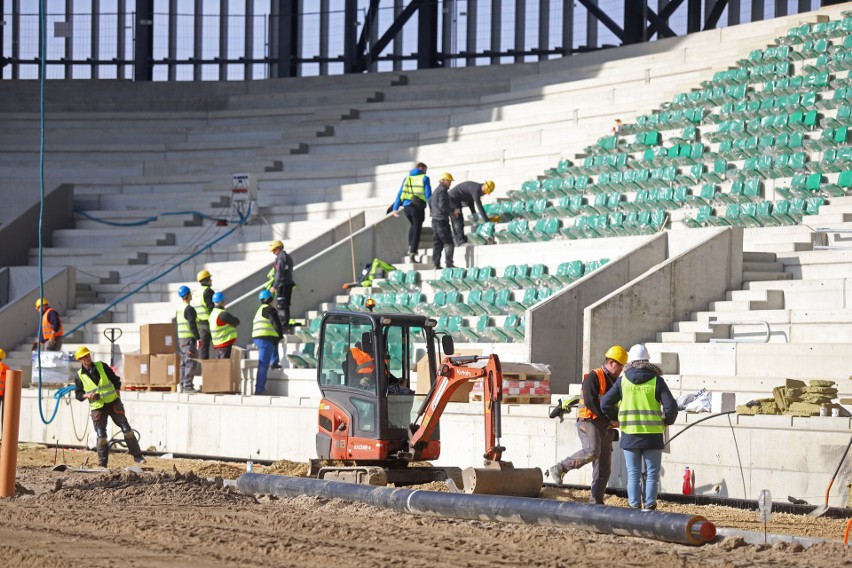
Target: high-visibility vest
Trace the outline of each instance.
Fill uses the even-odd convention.
[[[367,353],[356,347],[353,347],[349,350],[356,364],[355,372],[358,374],[364,374],[366,375],[374,373],[374,359]]]
[[[269,318],[263,316],[263,312],[264,308],[268,307],[268,304],[262,304],[257,311],[253,321],[252,338],[269,337],[277,340],[279,336]]]
[[[267,282],[264,287],[266,289],[270,291],[272,287],[274,282],[275,273],[275,269],[274,264],[270,269],[267,274]]]
[[[96,392],[101,396],[98,399],[89,401],[92,410],[100,409],[106,404],[110,403],[116,400],[118,396],[104,369],[104,364],[99,361],[93,363],[99,375],[99,381],[96,385],[91,378],[84,372],[82,368],[78,371],[78,376],[82,383],[85,394]]]
[[[419,198],[425,203],[426,199],[425,194],[425,186],[424,179],[427,175],[423,174],[418,174],[420,175],[408,176],[404,182],[401,197],[401,201],[410,201],[415,197]]]
[[[665,430],[665,425],[662,418],[661,405],[655,397],[657,377],[638,385],[629,381],[626,377],[622,376],[621,384],[622,398],[619,408],[619,422],[622,432],[626,434],[662,434]]]
[[[0,397],[3,397],[5,393],[6,373],[9,369],[9,367],[0,361]]]
[[[58,331],[54,331],[52,326],[48,320],[48,313],[57,311],[52,308],[48,307],[43,314],[42,319],[42,335],[43,341],[47,341],[56,337],[62,337],[64,333],[63,327],[60,319],[60,326]]]
[[[177,332],[178,339],[194,339],[194,336],[191,330],[190,324],[185,315],[185,311],[188,305],[186,302],[182,302],[180,307],[176,310]]]
[[[237,331],[235,327],[230,324],[219,325],[218,322],[219,315],[226,310],[217,307],[214,307],[210,314],[210,327],[213,346],[218,347],[229,343],[237,339]]]
[[[206,290],[210,289],[210,286],[200,286],[198,296],[193,296],[193,300],[192,304],[196,311],[198,321],[208,321],[210,313],[204,299]]]
[[[578,406],[578,418],[583,419],[595,419],[599,416],[585,405],[583,395],[581,390]],[[606,392],[606,383],[605,372],[601,367],[594,370],[597,375],[599,383],[599,394],[602,395]]]

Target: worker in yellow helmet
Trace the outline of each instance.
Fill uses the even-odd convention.
[[[202,360],[210,358],[211,335],[209,321],[209,316],[214,306],[212,299],[215,292],[212,288],[212,276],[208,270],[205,269],[198,272],[196,280],[199,284],[199,289],[197,293],[192,294],[192,305],[196,312],[196,321],[200,338],[198,350],[198,358]]]
[[[563,476],[568,471],[579,468],[589,463],[593,463],[590,504],[603,504],[606,487],[611,473],[612,453],[612,444],[618,422],[610,420],[602,410],[600,402],[602,397],[613,385],[620,375],[628,359],[628,351],[617,345],[611,347],[605,354],[604,365],[589,372],[583,379],[576,428],[583,448],[548,469],[548,474],[556,484],[561,485]]]
[[[267,289],[275,295],[279,316],[285,335],[292,332],[290,308],[293,289],[295,285],[293,277],[293,260],[284,248],[282,241],[276,240],[269,244],[271,253],[276,256],[270,273],[272,277],[271,283],[267,284]],[[280,368],[280,362],[276,351],[271,368]]]
[[[64,332],[60,316],[56,309],[52,308],[46,298],[38,298],[35,303],[35,308],[41,315],[41,324],[38,341],[41,343],[42,350],[51,351],[61,351]]]
[[[495,183],[489,179],[484,182],[466,181],[456,185],[449,190],[450,203],[452,210],[452,216],[451,220],[455,245],[460,246],[468,242],[464,230],[463,206],[469,208],[475,222],[483,223],[489,220],[481,201],[482,195],[489,195],[495,190]]]
[[[137,464],[145,463],[138,441],[127,419],[125,409],[120,398],[121,379],[116,375],[110,366],[98,361],[93,361],[90,350],[83,345],[75,353],[76,358],[82,365],[75,378],[75,395],[78,401],[89,401],[92,420],[97,437],[97,453],[100,467],[108,467],[109,449],[107,434],[107,418],[111,418],[114,424],[122,430],[127,448]]]

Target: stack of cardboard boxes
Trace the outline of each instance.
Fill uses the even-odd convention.
[[[148,324],[140,326],[140,348],[138,353],[124,355],[124,383],[129,387],[174,387],[178,381],[179,357],[176,353],[176,329],[173,323],[166,324]]]

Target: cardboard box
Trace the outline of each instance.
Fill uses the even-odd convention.
[[[431,382],[429,375],[428,357],[423,356],[417,364],[417,379],[415,391],[417,395],[426,395],[429,390]],[[449,400],[449,402],[468,402],[469,394],[473,387],[475,381],[469,381],[460,385]],[[477,349],[457,349],[453,356],[474,355],[482,355],[481,350]],[[440,360],[436,363],[440,366]]]
[[[206,360],[202,360],[202,378],[201,393],[240,393],[241,371],[241,361],[244,351],[243,349],[233,345],[230,359]]]
[[[169,354],[150,355],[150,384],[168,386],[178,384],[179,362],[180,364],[179,355]]]
[[[123,383],[129,385],[146,385],[150,384],[150,356],[147,354],[126,354],[123,356],[124,366],[124,370]]]
[[[165,323],[163,324],[145,324],[140,327],[140,353],[145,354],[173,354],[177,351],[176,326],[172,323]]]

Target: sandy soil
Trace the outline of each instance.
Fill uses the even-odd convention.
[[[52,472],[54,461],[74,466],[95,463],[94,452],[65,450],[65,454],[41,447],[23,447],[19,453],[18,496],[0,501],[0,557],[4,566],[229,566],[254,564],[307,567],[438,566],[575,566],[581,563],[599,563],[611,566],[685,567],[698,566],[852,566],[852,549],[841,544],[845,521],[773,514],[769,532],[804,535],[835,540],[804,549],[797,545],[753,546],[733,538],[698,548],[582,531],[412,516],[341,501],[303,497],[292,499],[243,495],[210,478],[236,479],[245,469],[245,464],[187,460],[150,458],[142,475],[123,470],[132,463],[128,455],[114,452],[109,473]],[[661,503],[661,510],[704,515],[719,526],[749,530],[763,530],[756,513],[721,507],[700,507]],[[254,465],[257,472],[300,475],[307,465],[281,461],[269,467]],[[588,492],[545,488],[543,498],[586,502]],[[607,505],[626,506],[625,500],[609,496]]]

